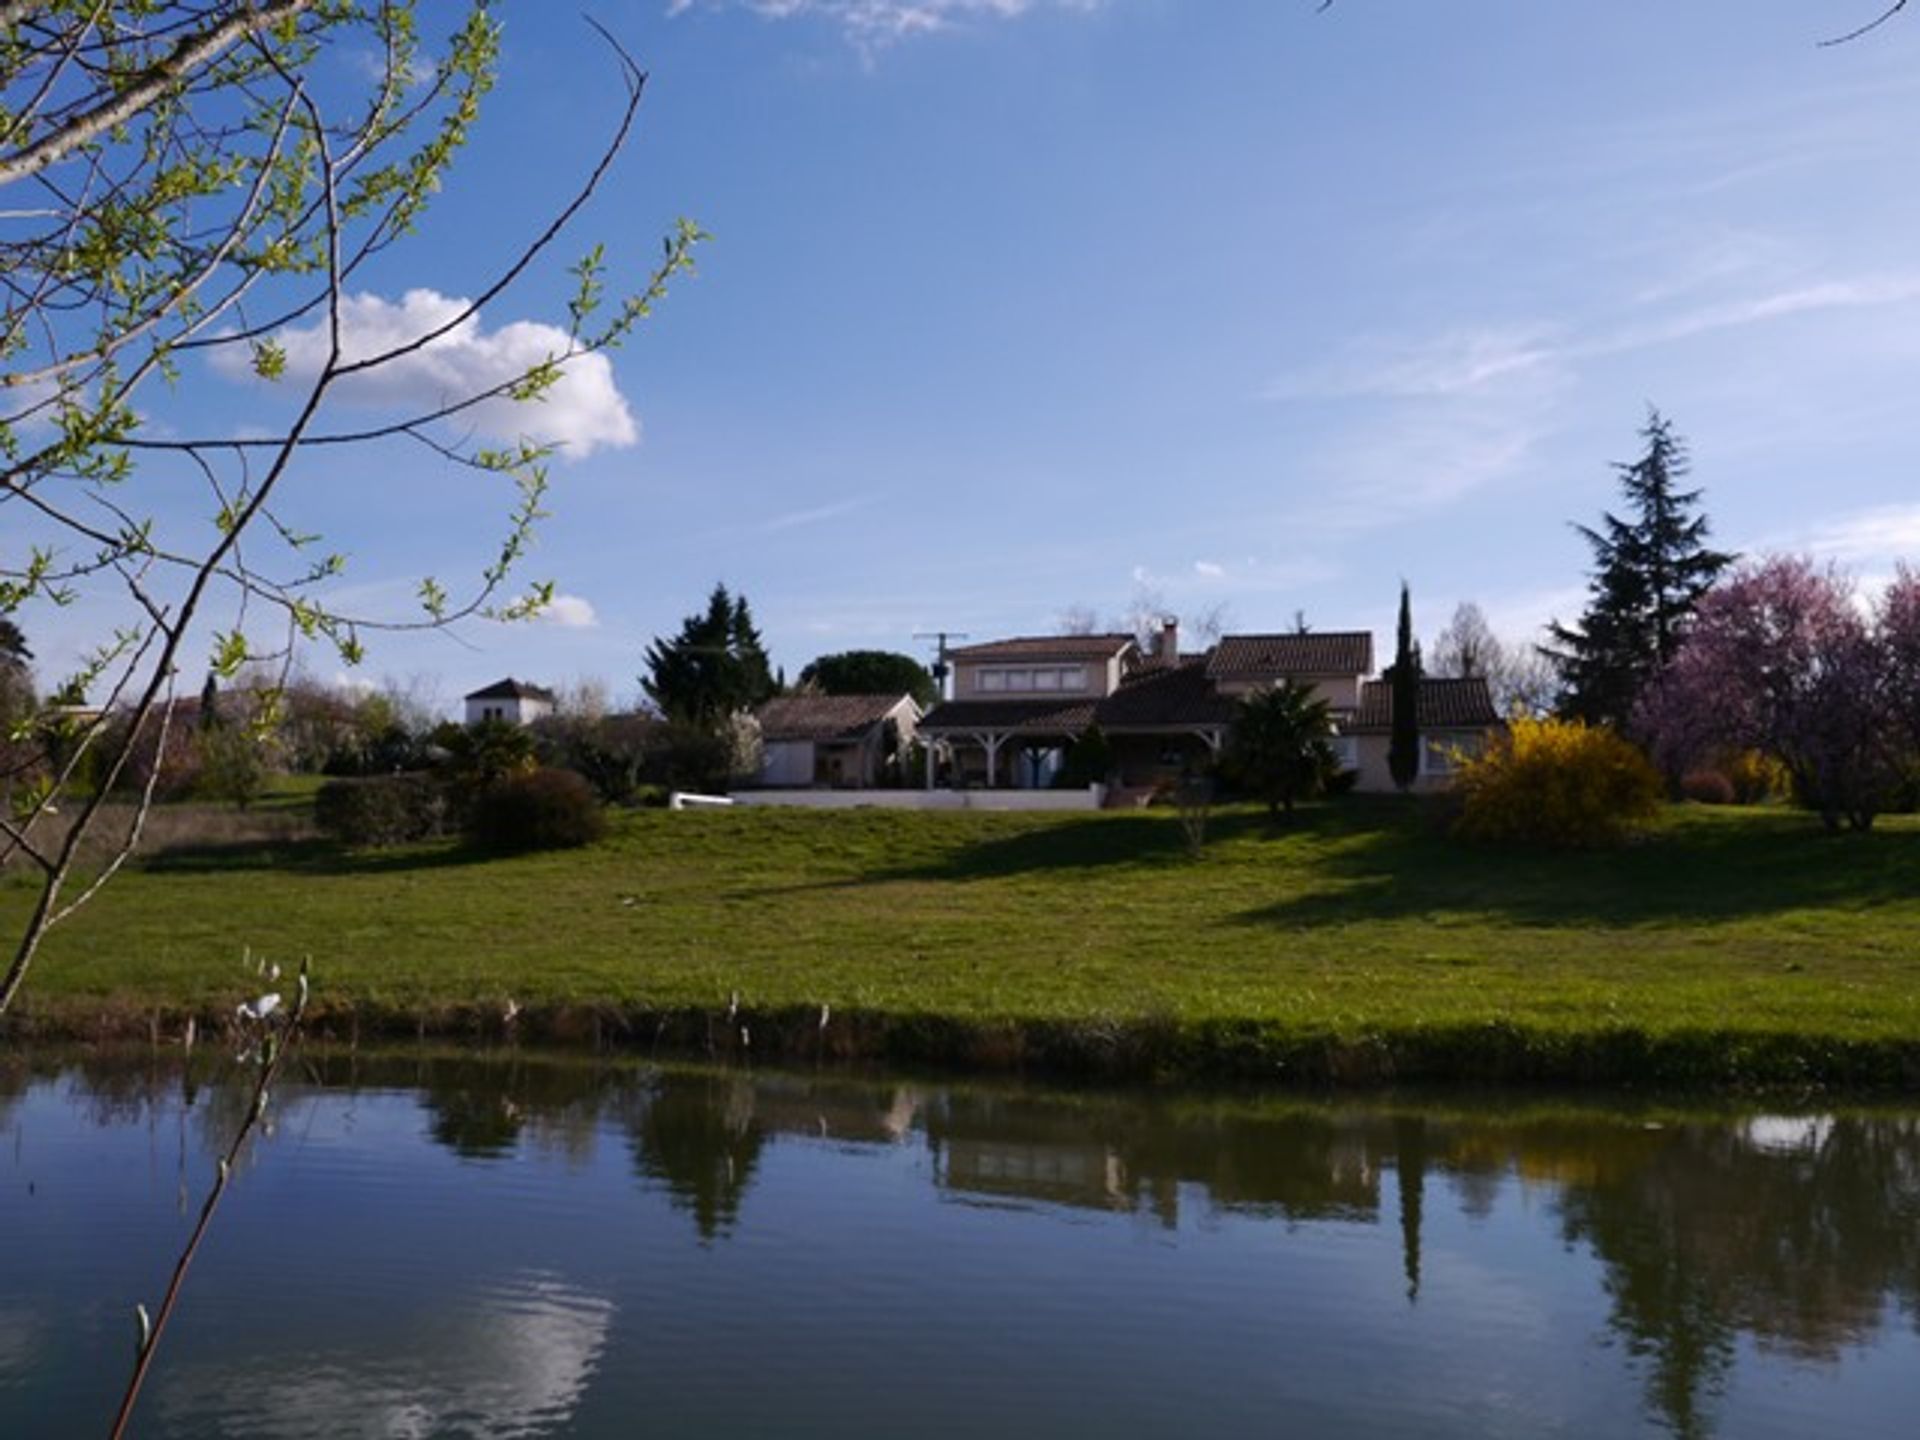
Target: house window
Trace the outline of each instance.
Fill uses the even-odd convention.
[[[1425,736],[1422,740],[1422,773],[1429,775],[1451,775],[1457,772],[1463,759],[1476,755],[1481,751],[1483,741],[1480,736]]]
[[[1059,688],[1064,691],[1084,691],[1087,687],[1087,671],[1085,666],[1064,667],[1058,672],[1060,680]]]
[[[1336,734],[1329,737],[1328,744],[1340,768],[1344,770],[1358,769],[1357,741],[1354,736]]]
[[[1031,672],[1034,691],[1056,691],[1060,688],[1062,672],[1056,669],[1038,669]]]
[[[1008,688],[1006,671],[997,669],[983,669],[977,672],[976,687],[981,692],[1001,692]]]

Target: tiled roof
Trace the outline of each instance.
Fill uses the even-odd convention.
[[[802,695],[779,697],[766,702],[756,712],[763,741],[855,739],[885,719],[908,696],[901,694]]]
[[[1286,676],[1325,675],[1364,675],[1373,668],[1371,632],[1310,632],[1281,634],[1224,636],[1214,648],[1207,671],[1214,680],[1253,680]]]
[[[1097,703],[1095,718],[1104,729],[1116,731],[1222,725],[1232,722],[1237,702],[1231,697],[1218,694],[1208,676],[1204,657],[1184,660],[1177,667],[1143,670],[1126,680],[1114,693]]]
[[[952,649],[947,652],[949,659],[967,662],[1002,660],[1075,660],[1108,659],[1135,643],[1132,634],[1066,635],[1012,638]]]
[[[464,696],[468,700],[529,699],[540,700],[552,703],[555,699],[554,692],[545,688],[507,678]]]
[[[990,730],[1017,733],[1077,736],[1095,721],[1096,703],[1092,698],[1067,700],[981,700],[947,701],[935,706],[920,722],[920,732],[964,733]]]
[[[1421,678],[1418,707],[1419,729],[1483,728],[1502,723],[1484,678]],[[1391,729],[1392,694],[1390,681],[1380,680],[1363,684],[1360,707],[1347,729],[1351,732],[1385,732]]]

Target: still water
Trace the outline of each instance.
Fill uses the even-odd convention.
[[[1920,1433],[1920,1114],[1882,1110],[1782,1114],[1606,1109],[1566,1102],[1326,1104],[1250,1096],[1152,1096],[553,1062],[321,1060],[281,1092],[200,1256],[136,1418],[140,1436],[1543,1436],[1910,1437]],[[215,1065],[0,1060],[0,1437],[102,1435],[134,1353],[133,1303],[154,1305],[247,1095]]]

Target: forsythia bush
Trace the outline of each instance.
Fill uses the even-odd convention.
[[[1736,804],[1758,804],[1791,793],[1791,779],[1784,765],[1776,759],[1757,750],[1746,750],[1731,756],[1724,765],[1724,771],[1733,789]]]
[[[1518,719],[1507,733],[1482,755],[1468,760],[1459,772],[1456,784],[1464,803],[1458,831],[1474,839],[1523,842],[1560,847],[1580,847],[1614,843],[1658,812],[1664,791],[1660,776],[1638,749],[1612,731],[1570,721]]]

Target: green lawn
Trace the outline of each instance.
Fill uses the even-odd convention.
[[[1468,1070],[1503,1046],[1549,1057],[1494,1069],[1617,1075],[1650,1048],[1713,1045],[1687,1062],[1714,1073],[1913,1080],[1920,1030],[1920,822],[1900,816],[1868,836],[1826,836],[1809,816],[1780,810],[1675,809],[1649,838],[1619,851],[1572,855],[1475,848],[1444,838],[1420,804],[1356,800],[1303,812],[1290,830],[1272,831],[1253,810],[1216,813],[1205,854],[1189,859],[1175,817],[1158,813],[1059,816],[768,811],[624,814],[609,840],[588,850],[498,861],[448,847],[348,856],[314,844],[160,856],[119,879],[48,945],[26,995],[41,1019],[111,1010],[224,1011],[246,992],[245,950],[287,962],[312,954],[321,998],[336,1016],[487,1015],[505,1008],[595,1007],[627,1018],[722,1011],[733,996],[770,1031],[831,1006],[838,1025],[915,1026],[944,1034],[1037,1031],[1085,1047],[1151,1034],[1163,1061],[1255,1071],[1288,1062],[1339,1072],[1325,1051],[1399,1053],[1399,1074]],[[17,878],[0,884],[0,916],[16,921],[29,893]]]

